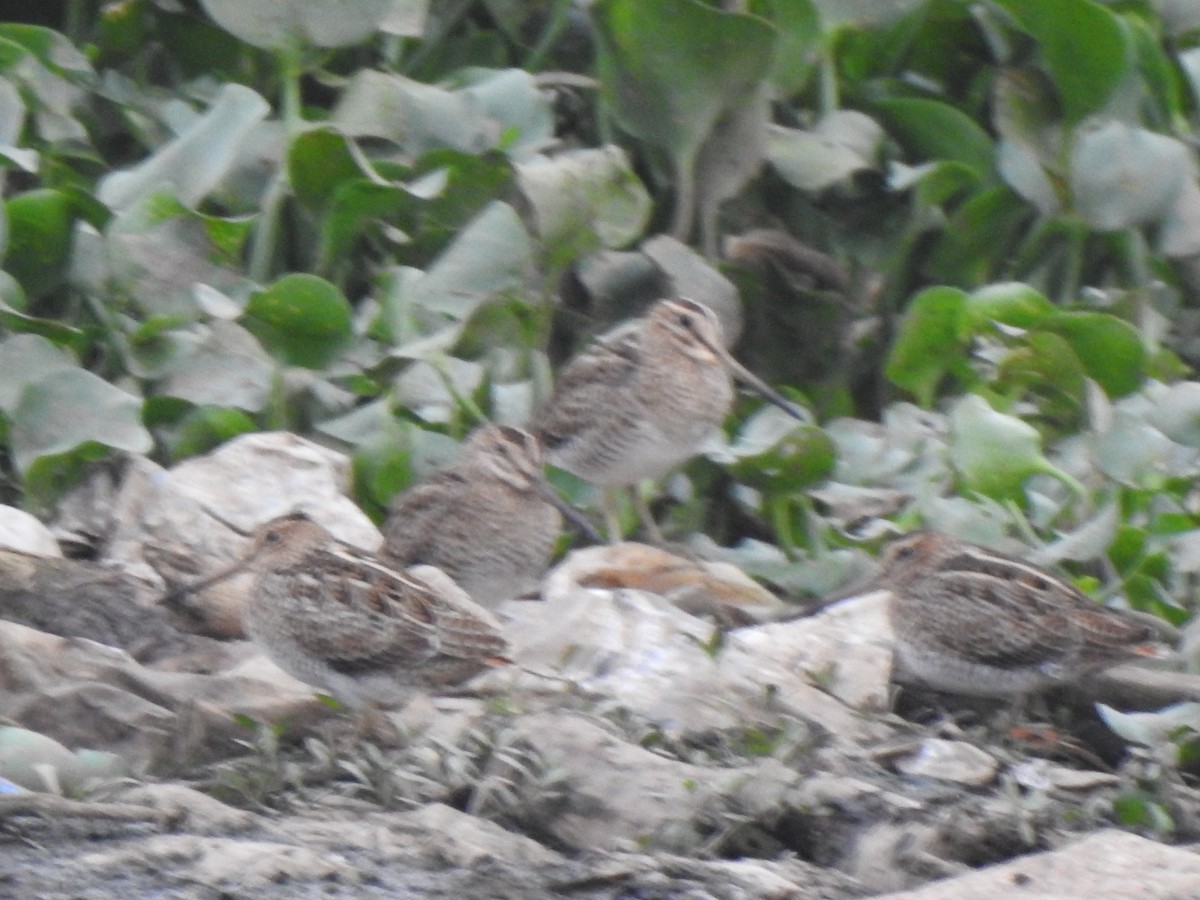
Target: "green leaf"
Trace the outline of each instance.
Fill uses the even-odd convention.
[[[641,235],[651,211],[651,202],[648,192],[634,173],[623,151],[615,147],[569,151],[550,157],[537,157],[516,167],[518,185],[526,201],[549,268],[553,271],[563,269],[585,254],[605,247],[612,248],[628,244]]]
[[[146,361],[147,368],[158,381],[157,389],[160,396],[182,399],[195,406],[233,407],[250,412],[258,412],[264,409],[269,398],[276,366],[258,341],[248,330],[233,322],[218,319],[205,328],[194,328],[188,332],[176,332],[162,338],[168,345],[165,351]],[[142,354],[139,346],[139,360],[152,354]]]
[[[270,106],[259,94],[239,84],[228,84],[223,87],[210,108],[175,139],[165,145],[144,161],[131,169],[114,171],[102,178],[97,187],[96,196],[114,210],[125,210],[169,186],[177,199],[187,207],[193,208],[218,185],[238,161],[247,137],[270,113]]]
[[[950,432],[949,456],[965,488],[999,500],[1022,498],[1024,481],[1034,474],[1046,474],[1065,482],[1076,494],[1083,495],[1084,489],[1076,480],[1050,463],[1042,454],[1040,436],[1035,428],[1018,418],[996,411],[979,395],[967,395],[956,404],[949,416]]]
[[[1085,311],[1063,311],[1049,317],[1039,323],[1040,327],[1058,334],[1071,345],[1090,377],[1097,381],[1110,397],[1120,397],[1131,393],[1141,387],[1149,360],[1140,332],[1130,324],[1109,314]]]
[[[836,465],[836,449],[832,440],[822,429],[814,425],[801,425],[792,429],[786,437],[773,447],[758,455],[745,457],[729,468],[738,481],[770,494],[794,494],[828,478]]]
[[[336,277],[356,262],[352,253],[359,240],[385,222],[396,220],[406,208],[418,206],[418,201],[405,189],[394,185],[380,184],[364,178],[341,182],[335,190],[327,212],[321,222],[316,267],[321,272]]]
[[[41,64],[56,74],[77,78],[90,78],[94,73],[85,56],[69,39],[59,32],[40,26],[7,22],[0,24],[0,39],[20,46],[35,56]]]
[[[1146,415],[1147,421],[1173,441],[1195,447],[1200,447],[1200,382],[1186,381],[1167,387],[1152,388],[1151,396],[1153,405]]]
[[[282,50],[306,44],[322,47],[340,47],[361,42],[376,32],[380,24],[391,11],[393,0],[272,0],[268,3],[248,2],[244,0],[201,0],[202,6],[219,25],[249,44],[266,49]]]
[[[1055,184],[1036,155],[1026,146],[1002,140],[997,143],[997,168],[1005,183],[1031,204],[1044,216],[1054,216],[1061,211],[1063,203]]]
[[[996,0],[999,4],[1011,12],[1023,28],[1039,43],[1050,74],[1057,88],[1068,122],[1074,124],[1101,110],[1129,71],[1132,55],[1129,41],[1118,19],[1112,12],[1093,0]]]
[[[171,433],[167,441],[168,457],[173,462],[205,453],[239,434],[254,432],[257,428],[255,421],[240,410],[215,406],[207,406],[194,409],[182,419]]]
[[[68,455],[90,444],[137,453],[147,453],[152,447],[152,439],[141,423],[142,400],[110,384],[91,372],[77,367],[53,372],[25,387],[12,417],[9,438],[15,464],[23,473],[41,458]],[[95,456],[95,447],[80,451]]]
[[[1034,216],[1030,207],[1008,187],[998,187],[981,191],[962,204],[949,219],[923,270],[929,278],[952,284],[975,287],[988,281],[1011,260],[1013,245],[1026,222]]]
[[[515,211],[505,203],[495,201],[470,223],[446,249],[413,288],[412,302],[417,308],[444,313],[460,321],[467,319],[483,303],[523,293],[533,266],[533,244]]]
[[[982,127],[960,110],[942,101],[922,99],[899,98],[880,101],[875,108],[896,139],[905,147],[913,161],[940,160],[956,160],[969,166],[984,180],[992,179],[994,170],[994,148],[992,139]]]
[[[1000,136],[997,146],[997,168],[1005,182],[1046,216],[1058,215],[1064,203],[1066,193],[1061,171],[1066,131],[1061,121],[1061,110],[1052,82],[1043,71],[1027,67],[1006,69],[997,72],[993,92],[993,123]]]
[[[1079,134],[1073,149],[1071,165],[1071,190],[1075,209],[1094,229],[1117,230],[1162,219],[1168,214],[1185,184],[1195,180],[1192,152],[1182,141],[1113,120]]]
[[[964,355],[969,336],[966,314],[967,295],[957,288],[936,287],[925,290],[912,299],[900,323],[897,336],[885,364],[885,375],[890,381],[915,395],[922,406],[931,407],[938,384],[949,373],[966,374]]]
[[[770,21],[777,28],[778,36],[769,77],[778,99],[785,99],[800,90],[804,85],[819,58],[819,49],[822,38],[820,15],[812,0],[766,0],[751,6],[750,11]]]
[[[1137,488],[1154,487],[1162,483],[1162,474],[1174,448],[1168,439],[1139,416],[1131,414],[1127,409],[1117,408],[1109,425],[1094,436],[1092,453],[1097,469],[1113,481]]]
[[[19,314],[23,313],[29,305],[27,297],[21,285],[6,271],[0,268],[0,314],[7,312]]]
[[[340,291],[332,284],[318,277],[303,273],[293,273],[283,277],[266,289],[251,296],[242,321],[246,328],[256,335],[272,353],[287,363],[319,370],[338,357],[352,336],[350,306]]]
[[[0,80],[0,153],[6,159],[15,163],[25,153],[32,153],[17,147],[23,129],[26,123],[27,110],[25,102],[18,88],[8,79]],[[37,171],[37,157],[34,153],[24,166],[29,171]],[[0,240],[0,254],[4,248],[4,240]]]
[[[9,233],[7,252],[4,259],[4,268],[19,281],[26,292],[36,297],[58,286],[65,278],[73,243],[73,205],[69,196],[58,190],[43,188],[16,195],[4,204]]]
[[[1177,73],[1172,59],[1174,48],[1169,53],[1160,42],[1157,24],[1132,15],[1123,18],[1122,22],[1132,42],[1137,70],[1146,89],[1154,100],[1160,123],[1168,127],[1175,123],[1181,125],[1185,120],[1184,87],[1183,80]]]
[[[20,286],[6,273],[0,270],[0,325],[15,333],[37,335],[48,339],[59,346],[69,348],[77,354],[82,355],[90,345],[89,335],[81,329],[65,324],[60,320],[30,315],[14,307],[10,300],[14,293],[20,294]]]
[[[1070,422],[1076,420],[1084,407],[1086,396],[1086,371],[1069,343],[1057,334],[1041,331],[1033,331],[1025,335],[1020,346],[1012,350],[1000,363],[997,369],[996,389],[1008,395],[1010,385],[1021,385],[1035,391],[1045,398],[1040,404],[1042,416],[1057,422]]]
[[[531,73],[516,68],[500,69],[470,68],[458,74],[459,91],[468,103],[475,120],[483,119],[495,124],[494,130],[500,137],[495,147],[518,159],[544,149],[555,142],[555,120],[550,101]]]
[[[481,153],[496,147],[500,134],[495,122],[487,117],[465,94],[398,75],[371,70],[361,70],[352,77],[332,113],[332,120],[339,130],[352,137],[375,137],[392,141],[414,156],[436,149],[451,149],[466,153]]]
[[[201,311],[196,296],[197,285],[205,285],[232,296],[244,296],[251,285],[240,264],[240,249],[250,222],[219,219],[190,211],[169,193],[157,193],[146,196],[114,217],[106,233],[112,282],[149,314],[188,320],[196,318]]]
[[[350,141],[346,136],[331,128],[317,128],[298,135],[288,149],[287,160],[289,181],[298,199],[311,209],[318,209],[326,205],[337,189],[345,182],[363,177],[363,173],[351,150]]]
[[[776,125],[769,125],[767,159],[785,181],[802,190],[821,190],[844,180],[861,171],[877,169],[884,135],[879,125],[868,116],[853,110],[838,110],[826,116],[810,132]]]
[[[927,207],[940,207],[979,187],[981,182],[980,178],[973,168],[963,163],[954,161],[939,161],[926,163],[910,168],[898,177],[893,178],[893,185],[899,190],[913,188],[918,202]],[[897,174],[903,170],[897,165]]]
[[[78,363],[72,354],[62,349],[43,337],[30,334],[19,334],[7,337],[0,342],[0,411],[10,418],[15,411],[26,386],[54,373],[78,368]]]
[[[1188,179],[1183,184],[1174,203],[1170,207],[1162,223],[1160,235],[1160,250],[1167,257],[1191,257],[1200,253],[1200,189],[1193,180]]]
[[[653,4],[637,0],[600,0],[590,7],[598,45],[597,65],[603,102],[623,130],[667,152],[685,196],[690,196],[699,151],[725,113],[747,107],[770,72],[777,31],[762,18],[735,12],[728,12],[698,0],[659,0]],[[677,205],[675,227],[690,230],[692,223],[687,205]]]
[[[967,297],[966,311],[973,330],[978,331],[985,323],[996,322],[1022,328],[1030,328],[1058,309],[1042,293],[1021,282],[997,282],[978,289]]]

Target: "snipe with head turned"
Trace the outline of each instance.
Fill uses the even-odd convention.
[[[535,587],[550,561],[561,528],[563,513],[598,540],[589,523],[558,497],[542,476],[542,449],[531,433],[510,426],[486,425],[477,429],[465,443],[458,463],[426,479],[393,500],[383,531],[385,542],[380,558],[393,567],[427,563],[444,571],[477,602],[489,608]]]

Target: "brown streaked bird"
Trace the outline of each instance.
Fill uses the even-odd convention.
[[[1157,628],[1136,616],[1099,605],[1070,583],[1030,563],[938,533],[921,531],[898,540],[886,548],[879,585],[892,591],[891,614],[896,643],[896,681],[966,696],[1017,699],[1056,684],[1072,684],[1089,674],[1135,658],[1161,657],[1166,649]]]
[[[599,543],[600,539],[585,518],[557,496],[542,476],[542,449],[531,433],[511,426],[486,425],[476,429],[464,445],[458,464],[431,476],[394,499],[383,529],[385,544],[379,555],[386,564],[398,566],[429,564],[443,570],[478,603],[490,609],[535,587],[549,563],[562,526],[562,512]]]
[[[532,428],[545,448],[546,461],[602,488],[626,487],[664,475],[703,450],[729,412],[734,398],[733,378],[737,378],[800,421],[807,421],[800,411],[736,361],[725,348],[720,323],[709,308],[688,298],[659,300],[644,317],[620,327],[597,340],[567,364],[559,374],[553,395],[535,415]],[[642,504],[638,510],[648,531],[657,538],[657,527]],[[619,531],[610,507],[606,504],[606,517],[611,539]]]
[[[183,590],[196,591],[245,570],[253,573],[253,585],[243,613],[247,632],[282,670],[356,708],[399,705],[416,691],[451,688],[493,665],[506,664],[509,647],[498,621],[474,601],[444,573],[430,565],[395,571],[361,550],[345,545],[301,512],[271,520],[256,531],[249,552],[236,564]]]

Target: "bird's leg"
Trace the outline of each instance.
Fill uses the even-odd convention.
[[[601,491],[601,507],[605,525],[606,535],[610,544],[621,543],[623,536],[619,514],[617,508],[617,489],[605,487]]]
[[[647,501],[641,490],[642,484],[631,486],[631,495],[634,507],[643,526],[645,539],[650,543],[656,546],[664,545],[665,539],[654,518]]]

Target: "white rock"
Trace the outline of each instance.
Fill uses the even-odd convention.
[[[966,742],[932,738],[926,738],[921,741],[912,753],[896,758],[893,763],[896,770],[905,775],[930,778],[974,786],[985,786],[993,781],[999,768],[999,762],[988,753]]]
[[[137,784],[121,792],[114,798],[120,802],[145,806],[170,812],[175,829],[197,834],[244,830],[256,824],[257,818],[253,813],[228,806],[212,797],[180,784],[164,783]]]
[[[661,597],[638,590],[585,588],[573,583],[562,566],[547,578],[544,603],[514,602],[502,608],[517,665],[488,677],[515,680],[522,689],[533,689],[538,685],[522,669],[558,676],[578,689],[614,702],[645,717],[667,730],[704,731],[778,723],[782,717],[798,717],[818,725],[839,740],[854,741],[880,737],[887,729],[861,712],[885,708],[891,656],[883,636],[886,619],[879,597],[842,604],[812,619],[740,629],[720,636],[709,623],[680,611]]]
[[[1200,883],[1200,854],[1185,848],[1168,846],[1127,832],[1107,830],[1092,834],[1076,842],[1052,851],[1020,857],[1005,863],[925,885],[914,890],[884,895],[889,900],[959,900],[963,898],[987,898],[991,900],[1077,900],[1125,900],[1135,897],[1145,900],[1178,900],[1197,896],[1197,887]]]
[[[1120,776],[1110,772],[1074,769],[1054,763],[1048,760],[1035,758],[1023,761],[1011,767],[1011,772],[1015,781],[1024,788],[1031,790],[1042,790],[1055,789],[1080,791],[1119,784]]]
[[[170,470],[170,480],[177,491],[198,501],[206,510],[245,533],[276,516],[292,511],[306,511],[342,540],[371,551],[382,545],[382,538],[369,519],[347,495],[350,484],[350,461],[345,455],[286,432],[247,434],[225,443],[206,456],[186,460]]]
[[[514,737],[536,750],[547,770],[559,773],[562,799],[549,804],[539,815],[538,827],[568,849],[590,851],[647,846],[692,851],[702,842],[710,816],[731,804],[752,816],[755,806],[774,802],[802,777],[773,759],[764,759],[754,765],[735,768],[704,767],[665,758],[626,741],[603,727],[598,720],[574,713],[550,712],[524,716],[514,724]],[[513,780],[514,774],[498,759],[486,775]],[[736,794],[737,803],[728,802]]]
[[[314,696],[311,688],[294,681],[290,687],[282,671],[272,681],[237,673],[207,674],[165,671],[143,667],[122,650],[80,638],[63,638],[0,619],[0,707],[0,715],[67,745],[111,750],[130,761],[177,758],[199,749],[228,753],[231,738],[247,736],[234,717],[240,714],[260,722],[284,721],[299,730],[334,713]],[[71,755],[72,764],[78,769],[80,760]]]
[[[881,712],[888,709],[892,663],[892,631],[888,617],[889,593],[877,591],[833,605],[816,616],[783,623],[740,629],[729,636],[729,655],[739,652],[745,655],[745,663],[772,664],[790,672],[809,673],[832,695],[857,710]]]
[[[309,848],[259,840],[183,835],[156,835],[139,842],[131,848],[86,854],[81,861],[88,869],[97,871],[131,869],[151,863],[173,873],[173,878],[217,888],[262,889],[285,882],[323,881],[329,884],[356,885],[359,880],[354,869],[344,857],[318,848]]]
[[[561,856],[528,837],[508,831],[498,825],[438,803],[434,803],[395,817],[393,829],[419,835],[424,849],[444,865],[459,868],[474,868],[499,861],[512,865],[539,867],[561,862]]]
[[[63,557],[60,547],[48,528],[35,517],[21,510],[10,506],[0,505],[0,546],[27,553],[44,556]]]

